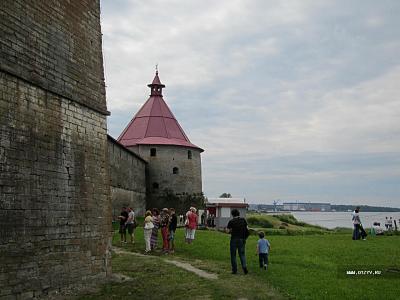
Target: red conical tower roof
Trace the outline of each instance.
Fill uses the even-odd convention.
[[[151,89],[151,93],[150,97],[137,113],[118,138],[118,141],[126,147],[138,145],[171,145],[184,146],[198,149],[202,151],[204,150],[191,143],[169,108],[163,99],[162,90],[165,86],[160,81],[157,71],[152,83],[148,85]]]

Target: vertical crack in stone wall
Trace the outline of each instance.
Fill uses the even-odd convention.
[[[110,272],[111,214],[106,118],[107,114],[101,46],[100,15],[99,1],[85,0],[58,1],[54,0],[42,1],[3,0],[0,6],[0,258],[0,297],[30,298],[47,294],[87,280],[103,278]]]

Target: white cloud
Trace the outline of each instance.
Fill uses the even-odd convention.
[[[400,23],[397,17],[400,7],[394,2],[387,6],[376,2],[298,1],[131,1],[103,2],[102,27],[103,31],[108,107],[112,114],[108,124],[116,137],[129,119],[145,101],[149,92],[146,85],[152,80],[155,64],[159,62],[160,76],[167,88],[164,94],[169,105],[192,141],[206,150],[203,156],[205,191],[213,196],[219,192],[249,193],[250,197],[262,201],[283,195],[294,195],[305,200],[323,197],[319,189],[342,186],[346,192],[336,194],[338,202],[363,197],[373,202],[383,195],[393,203],[400,197],[400,191],[389,184],[400,175],[395,171],[400,165],[391,155],[400,153],[400,124],[397,119],[400,114],[399,86],[400,74],[398,30]],[[357,178],[366,178],[367,184],[376,186],[376,192],[367,197],[359,190],[363,187]],[[365,167],[355,166],[352,162],[357,155],[372,155],[361,163]],[[335,155],[340,155],[339,161],[347,161],[350,168],[337,170]],[[324,165],[323,160],[312,160],[314,154],[321,155],[332,164]],[[295,166],[305,159],[312,162],[299,169]],[[290,166],[284,165],[284,156],[292,157]],[[286,188],[276,184],[286,180],[290,183]],[[349,184],[344,185],[341,179],[347,176]],[[378,160],[377,165],[371,165],[370,160]],[[311,182],[315,182],[313,189],[308,188]]]

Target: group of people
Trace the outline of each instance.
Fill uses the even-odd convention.
[[[373,224],[371,232],[376,235],[384,235],[385,231],[385,230],[389,232],[395,230],[393,231],[397,231],[398,230],[398,226],[396,221],[397,220],[392,217],[389,218],[387,217],[386,216],[384,226],[385,224],[385,229],[381,227],[381,223],[376,221]],[[399,225],[400,223],[400,218],[399,220]]]
[[[121,215],[117,217],[120,221],[120,223],[119,232],[121,236],[121,243],[127,243],[126,234],[127,230],[130,237],[130,242],[134,244],[134,229],[136,228],[137,224],[135,217],[135,214],[133,208],[129,207],[122,207]]]
[[[160,212],[156,207],[151,210],[146,211],[143,225],[144,231],[145,249],[145,253],[149,253],[157,248],[158,236],[158,232],[160,228],[163,242],[162,251],[166,254],[170,253],[174,253],[175,249],[175,244],[174,242],[177,225],[177,218],[174,208],[163,208]]]
[[[162,244],[162,252],[165,254],[174,253],[175,249],[175,234],[178,223],[178,219],[174,208],[163,208],[160,212],[156,207],[151,210],[146,211],[143,225],[145,245],[145,253],[149,253],[157,248],[158,236],[158,231],[161,230]],[[191,207],[185,216],[185,240],[189,245],[194,241],[196,229],[197,229],[198,217],[196,213],[196,208]]]
[[[213,214],[209,214],[207,215],[205,211],[201,214],[201,225],[206,226],[210,228],[214,228],[215,226],[215,215]]]
[[[360,211],[360,207],[356,207],[352,214],[352,220],[354,228],[353,231],[352,239],[355,240],[360,240],[358,239],[366,240],[367,233],[366,232],[363,227],[360,217],[359,213]],[[393,230],[397,231],[399,229],[398,228],[396,220],[391,217],[390,218],[386,217],[385,221],[385,225],[386,231],[393,231]],[[384,234],[384,230],[380,225],[382,224],[379,222],[374,222],[372,225],[370,233],[373,235],[382,235]],[[399,225],[400,223],[400,218],[399,220]]]
[[[174,239],[178,221],[174,208],[163,208],[160,212],[156,207],[151,210],[146,211],[143,225],[145,245],[145,253],[149,253],[157,248],[158,232],[160,228],[163,242],[162,250],[164,254],[174,253],[175,249]],[[249,231],[246,219],[240,217],[240,213],[237,209],[233,209],[231,213],[233,218],[228,222],[227,231],[231,235],[230,244],[230,250],[232,274],[237,274],[237,264],[236,255],[238,254],[244,274],[248,273],[246,262],[245,250],[246,240],[249,235]],[[126,236],[126,231],[130,235],[130,243],[134,243],[134,231],[137,225],[134,210],[130,208],[123,207],[119,217],[120,223],[119,232],[121,236],[121,243],[127,243]],[[194,207],[190,207],[189,211],[186,213],[184,222],[185,228],[185,242],[191,244],[194,240],[198,222],[198,216]],[[259,239],[257,243],[256,253],[259,257],[259,267],[268,270],[268,257],[271,246],[269,241],[265,237],[264,232],[259,232]]]
[[[397,231],[397,224],[396,219],[393,219],[393,217],[387,218],[389,217],[386,217],[385,222],[385,227],[387,231],[393,231],[393,229]],[[400,221],[399,219],[399,223],[400,225]]]

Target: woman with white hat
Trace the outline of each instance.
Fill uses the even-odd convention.
[[[192,207],[190,207],[190,209],[187,214],[186,217],[187,217],[186,228],[186,234],[185,239],[188,244],[191,244],[193,241],[195,237],[195,232],[197,228],[198,221],[198,217],[196,213],[196,208]]]

